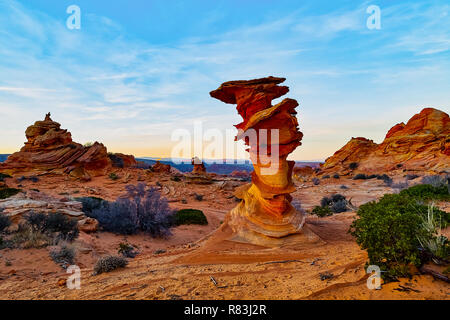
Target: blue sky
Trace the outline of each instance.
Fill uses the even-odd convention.
[[[241,121],[234,107],[211,98],[208,93],[225,81],[270,76],[283,76],[291,90],[287,96],[299,100],[298,116],[301,130],[304,134],[303,145],[292,154],[291,159],[302,160],[324,159],[332,154],[352,137],[363,136],[381,142],[388,129],[398,122],[407,121],[412,115],[429,106],[450,112],[450,5],[448,1],[346,1],[226,0],[156,1],[44,0],[24,1],[0,0],[0,115],[3,120],[0,127],[0,154],[16,151],[23,145],[25,128],[51,111],[54,119],[70,130],[75,141],[82,143],[97,140],[103,142],[111,151],[129,153],[139,156],[170,156],[172,131],[177,128],[192,129],[194,120],[202,120],[205,128],[228,129]],[[66,29],[66,8],[73,3],[81,8],[81,30]],[[366,26],[368,5],[378,5],[381,9],[381,30],[369,30]]]

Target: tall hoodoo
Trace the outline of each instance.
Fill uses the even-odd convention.
[[[279,238],[296,233],[302,228],[305,216],[291,205],[292,198],[289,194],[296,190],[292,182],[292,172],[295,162],[287,160],[288,155],[301,145],[302,134],[298,128],[295,109],[298,105],[297,101],[292,99],[285,99],[277,105],[272,106],[272,100],[281,97],[290,90],[287,86],[279,86],[286,78],[267,77],[245,81],[232,81],[224,83],[216,90],[210,92],[211,96],[229,104],[237,104],[237,111],[243,117],[243,122],[237,125],[238,133],[236,140],[243,139],[248,148],[254,168],[252,175],[252,183],[240,187],[235,194],[241,201],[239,205],[231,211],[227,221],[234,231],[239,237],[252,242],[259,237],[266,237]]]

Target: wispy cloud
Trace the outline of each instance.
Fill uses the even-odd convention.
[[[83,10],[83,25],[80,31],[68,31],[63,21],[30,6],[13,0],[0,0],[0,25],[8,27],[0,29],[0,74],[7,75],[0,78],[0,115],[9,119],[0,129],[0,149],[17,149],[23,141],[23,128],[49,111],[82,142],[96,139],[111,143],[112,148],[128,152],[148,150],[147,155],[154,155],[150,135],[169,142],[172,130],[182,127],[190,128],[195,119],[204,119],[208,125],[224,130],[240,121],[233,107],[210,98],[208,93],[224,81],[273,75],[286,77],[291,90],[289,96],[300,100],[300,126],[305,133],[303,149],[295,154],[303,158],[323,158],[332,153],[350,136],[372,134],[375,129],[356,124],[367,120],[368,116],[390,110],[403,98],[404,105],[414,106],[413,96],[402,93],[399,88],[406,85],[426,91],[422,97],[431,104],[441,104],[449,99],[439,84],[428,85],[437,72],[441,81],[449,81],[449,63],[441,63],[442,55],[448,54],[449,38],[448,5],[415,5],[408,11],[409,3],[382,7],[383,29],[374,34],[365,27],[367,2],[363,2],[354,6],[322,12],[311,11],[306,5],[274,19],[261,18],[259,22],[230,28],[225,25],[221,32],[193,34],[180,40],[156,44],[129,33],[126,27],[109,18]],[[215,12],[204,21],[202,25],[211,26],[224,18],[224,12]],[[409,24],[417,16],[422,24],[416,28]],[[405,110],[402,116],[409,117],[412,113]],[[125,137],[132,137],[135,141],[127,143]]]

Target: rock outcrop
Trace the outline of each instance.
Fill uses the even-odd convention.
[[[54,121],[50,117],[48,113],[44,121],[37,121],[34,125],[30,126],[26,129],[26,135],[27,141],[20,151],[10,155],[6,161],[0,165],[0,171],[13,173],[24,171],[45,171],[57,169],[61,169],[68,173],[77,168],[81,168],[93,172],[101,170],[111,165],[111,161],[109,160],[106,147],[103,144],[96,142],[92,146],[86,147],[72,141],[71,133],[66,130],[61,128],[60,124]]]
[[[106,147],[103,144],[96,142],[88,146],[84,146],[78,143],[73,142],[71,135],[66,129],[62,129],[60,124],[52,120],[49,112],[43,121],[38,121],[27,128],[25,133],[27,141],[20,151],[10,155],[4,163],[0,163],[0,172],[12,173],[34,171],[58,171],[68,173],[71,177],[85,181],[90,180],[92,175],[98,175],[102,174],[113,165],[117,165],[121,167],[128,167],[135,166],[137,163],[134,156],[121,154],[108,154]]]
[[[406,124],[402,123],[396,125],[389,130],[382,144],[377,144],[370,140],[363,138],[353,138],[343,147],[325,161],[321,168],[321,173],[329,173],[334,172],[345,174],[352,172],[377,173],[389,172],[396,169],[416,171],[428,171],[437,173],[450,172],[450,121],[448,113],[432,108],[425,108],[420,113],[413,116]],[[357,163],[351,167],[351,163]]]
[[[172,169],[170,165],[168,164],[161,163],[160,161],[156,161],[156,162],[151,168],[152,171],[156,173],[167,173],[167,174],[171,173],[171,169]]]
[[[12,222],[17,224],[22,221],[23,215],[32,212],[48,214],[53,213],[61,213],[69,217],[79,220],[86,218],[82,210],[82,204],[77,201],[62,201],[58,199],[50,198],[42,198],[42,194],[38,197],[31,195],[34,193],[26,194],[21,193],[17,195],[0,201],[0,209],[3,209],[1,214],[7,215],[11,220]]]
[[[192,157],[191,163],[193,166],[192,174],[206,174],[206,168],[204,164],[198,157],[194,157],[193,159]]]
[[[268,77],[246,81],[232,81],[224,83],[217,90],[210,92],[211,96],[229,104],[237,104],[237,111],[243,117],[243,122],[237,125],[238,133],[236,139],[243,139],[248,148],[254,168],[252,175],[252,183],[244,185],[236,190],[235,196],[243,201],[229,213],[226,221],[236,234],[236,239],[256,243],[261,243],[296,233],[302,228],[304,221],[304,215],[292,206],[290,193],[294,192],[295,188],[292,182],[292,170],[294,166],[294,161],[287,161],[287,156],[301,144],[302,134],[298,129],[295,109],[298,105],[297,101],[292,99],[285,99],[273,107],[271,101],[282,96],[288,92],[290,88],[278,85],[286,80],[282,78]]]

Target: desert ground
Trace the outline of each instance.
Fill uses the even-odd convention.
[[[82,232],[74,244],[77,249],[76,263],[81,269],[81,290],[67,289],[65,282],[69,275],[49,257],[50,247],[39,249],[7,249],[0,251],[0,299],[249,299],[253,300],[264,299],[450,299],[450,288],[447,283],[435,279],[430,275],[417,275],[386,284],[379,290],[369,290],[366,285],[368,276],[365,271],[367,255],[347,232],[355,216],[355,211],[337,214],[324,218],[308,215],[299,240],[279,247],[269,248],[226,240],[230,230],[222,224],[226,215],[237,203],[233,193],[234,189],[245,182],[236,179],[220,177],[210,184],[191,184],[184,181],[171,181],[171,174],[149,173],[144,169],[115,169],[120,179],[112,182],[107,176],[94,177],[89,183],[71,179],[68,175],[52,174],[39,175],[39,182],[26,181],[18,182],[15,177],[8,179],[7,185],[25,190],[38,189],[41,193],[60,198],[88,196],[99,196],[108,200],[113,200],[123,193],[125,185],[144,182],[149,186],[156,186],[174,209],[191,208],[203,210],[208,220],[207,226],[187,225],[173,228],[171,237],[164,239],[154,239],[147,235],[122,236],[100,231],[89,234]],[[291,195],[301,202],[302,208],[308,212],[326,195],[339,193],[347,197],[356,207],[369,201],[375,200],[387,193],[398,192],[378,180],[353,180],[343,177],[339,179],[322,179],[318,186],[309,181],[294,180],[297,191]],[[106,254],[116,254],[120,242],[127,242],[138,248],[140,253],[125,268],[94,276],[93,265],[98,258]],[[449,203],[439,203],[441,208],[449,213]],[[196,200],[195,194],[203,195],[203,201]],[[342,185],[349,187],[343,190]]]

